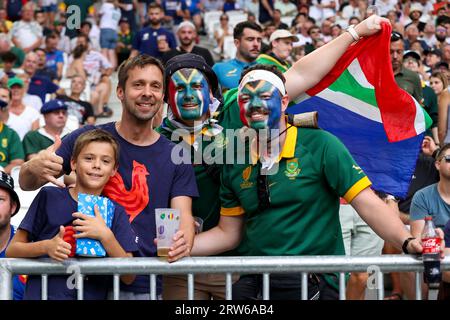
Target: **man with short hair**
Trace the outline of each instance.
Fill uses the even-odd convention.
[[[134,57],[139,54],[147,54],[156,58],[161,59],[163,54],[176,47],[176,39],[172,32],[162,27],[161,24],[164,14],[162,7],[156,3],[149,4],[148,13],[150,26],[144,28],[135,35],[133,39],[133,49],[129,57]]]
[[[59,37],[57,33],[52,32],[46,36],[45,41],[46,63],[46,67],[52,69],[56,74],[58,79],[61,79],[63,70],[64,60],[63,52],[57,49],[59,41]]]
[[[199,55],[203,57],[211,68],[215,64],[212,56],[209,50],[205,48],[195,45],[195,41],[197,36],[196,26],[190,21],[184,21],[178,26],[176,35],[177,35],[180,45],[173,49],[165,53],[162,57],[162,61],[164,64],[174,56],[186,53],[191,53]]]
[[[419,103],[422,103],[422,92],[420,80],[419,76],[415,73],[403,67],[403,62],[404,46],[403,37],[399,33],[394,31],[391,37],[390,50],[391,62],[395,80],[400,88],[404,90],[414,97]]]
[[[15,229],[11,224],[11,218],[16,215],[20,208],[20,203],[18,195],[14,190],[14,183],[13,178],[6,173],[0,171],[0,259],[5,257],[6,250],[15,233]],[[22,300],[25,287],[26,277],[21,275],[14,275],[12,284],[13,290],[13,300]]]
[[[435,65],[441,61],[442,57],[442,52],[440,49],[436,49],[432,48],[432,49],[424,51],[425,59],[425,64],[429,67],[431,68],[430,72],[431,74],[431,70],[435,67]]]
[[[80,126],[85,125],[94,125],[96,120],[94,115],[93,106],[89,102],[81,100],[81,95],[84,91],[86,86],[86,81],[83,77],[79,75],[75,75],[71,80],[71,87],[69,96],[65,95],[61,95],[57,96],[57,99],[64,101],[68,108],[68,115],[74,116],[77,120]]]
[[[262,36],[262,28],[255,23],[246,21],[237,24],[234,29],[234,43],[237,49],[236,58],[223,62],[216,63],[213,68],[214,71],[219,80],[220,85],[224,91],[237,87],[239,82],[240,74],[245,67],[252,65],[256,63],[256,59],[259,55],[261,50]]]
[[[62,100],[51,100],[44,104],[41,109],[41,113],[44,117],[45,125],[42,127],[35,131],[29,131],[25,136],[22,142],[25,154],[26,160],[29,160],[35,156],[38,152],[47,148],[55,143],[56,136],[63,137],[69,133],[69,130],[65,128],[67,120],[67,106]]]
[[[270,37],[270,43],[272,49],[270,53],[266,54],[260,54],[256,60],[257,63],[265,64],[274,65],[282,72],[286,72],[291,65],[288,60],[293,49],[293,42],[299,41],[297,37],[287,30],[275,30]]]
[[[47,68],[46,62],[47,64],[46,57],[46,52],[43,48],[38,48],[34,50],[38,58],[37,67],[35,74],[37,76],[41,76],[46,77],[53,81],[55,84],[58,80],[58,77],[56,71],[48,67]]]
[[[26,56],[22,68],[30,77],[30,82],[29,86],[28,93],[39,96],[44,104],[45,102],[46,94],[52,94],[56,92],[59,88],[56,84],[52,82],[50,78],[42,75],[35,75],[38,67],[38,55],[34,52],[30,52],[26,54]]]
[[[424,108],[430,116],[433,122],[430,128],[426,130],[426,135],[431,136],[436,142],[438,139],[437,127],[438,115],[438,106],[437,97],[435,93],[431,87],[429,87],[421,78],[421,82],[423,97],[423,106]],[[403,58],[403,66],[408,69],[416,73],[420,76],[423,71],[421,60],[419,53],[412,51],[405,51]]]
[[[450,207],[448,199],[450,198],[450,144],[445,144],[438,152],[436,157],[435,166],[439,173],[439,182],[428,186],[416,192],[412,199],[410,210],[410,217],[411,233],[416,237],[420,237],[420,236],[425,224],[425,216],[432,216],[435,227],[444,229],[445,226],[450,219]]]

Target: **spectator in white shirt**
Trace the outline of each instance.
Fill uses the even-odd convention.
[[[106,2],[102,4],[99,14],[101,15],[100,26],[100,45],[102,54],[108,59],[111,64],[113,69],[116,69],[117,65],[117,57],[115,51],[116,45],[117,47],[118,35],[117,31],[121,15],[121,11],[117,6],[115,0],[106,0]]]
[[[43,32],[42,28],[34,19],[34,2],[30,2],[23,6],[21,12],[22,16],[21,20],[15,22],[10,32],[12,40],[15,46],[20,48],[26,53],[34,50],[42,45],[43,37]]]
[[[40,114],[33,107],[27,106],[23,103],[23,98],[25,93],[24,82],[20,78],[16,77],[8,80],[8,87],[11,93],[11,98],[9,106],[9,117],[6,123],[8,126],[17,132],[22,141],[26,133],[32,130],[37,130],[39,127],[39,122]]]

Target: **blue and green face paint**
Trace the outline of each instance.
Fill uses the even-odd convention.
[[[263,129],[275,129],[279,128],[279,123],[281,115],[282,97],[278,89],[268,81],[262,80],[257,80],[246,83],[239,92],[238,98],[238,102],[240,109],[240,113],[241,121],[247,126],[256,130]]]
[[[171,77],[168,85],[169,101],[170,107],[175,117],[175,118],[183,120],[198,120],[207,113],[210,103],[210,88],[207,80],[203,73],[196,69],[190,68],[184,68],[175,72]]]

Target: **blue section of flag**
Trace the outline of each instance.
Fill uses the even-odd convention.
[[[406,197],[423,139],[423,134],[399,142],[389,143],[382,123],[371,120],[324,99],[314,96],[296,105],[289,107],[287,112],[294,114],[304,112],[319,111],[319,127],[337,136],[348,149],[358,164],[362,168],[373,184],[373,189],[402,198]]]

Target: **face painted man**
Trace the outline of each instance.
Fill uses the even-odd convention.
[[[217,77],[209,66],[202,57],[195,54],[188,53],[180,55],[174,57],[167,62],[165,80],[166,89],[165,98],[169,105],[169,111],[168,116],[163,123],[163,127],[167,127],[170,123],[188,130],[189,132],[193,131],[194,121],[200,121],[202,123],[208,120],[211,114],[211,108],[214,113],[219,103],[214,97],[220,92]]]
[[[345,198],[365,221],[385,239],[400,244],[410,236],[399,219],[383,201],[378,198],[370,188],[371,182],[355,162],[349,152],[337,138],[322,130],[288,125],[284,114],[289,100],[284,83],[284,76],[275,66],[255,65],[244,70],[237,93],[236,101],[239,105],[240,118],[246,127],[257,129],[279,129],[272,136],[256,135],[256,139],[245,143],[252,152],[243,163],[228,163],[223,166],[221,178],[220,198],[221,202],[220,221],[216,227],[196,235],[191,255],[208,255],[233,249],[239,244],[239,254],[245,256],[314,255],[345,254],[339,218],[339,197]],[[270,279],[270,299],[297,299],[301,294],[301,274],[271,274]],[[308,278],[308,299],[338,299],[337,276],[316,274]],[[239,282],[233,283],[233,300],[257,299],[262,287],[262,276],[255,274],[241,275]],[[260,149],[263,139],[277,140],[279,150],[269,149],[269,154],[277,164],[278,170],[263,171],[266,162],[259,150],[256,154],[254,148]],[[406,242],[407,249],[413,251],[418,243],[416,239]],[[230,110],[230,106],[225,103],[224,112]],[[224,101],[230,101],[227,94]]]
[[[220,214],[220,203],[219,194],[220,182],[219,175],[221,168],[219,164],[206,161],[208,154],[205,149],[223,150],[224,141],[220,133],[222,128],[210,119],[219,104],[217,99],[220,92],[216,75],[202,57],[194,54],[183,54],[171,58],[166,65],[165,85],[166,89],[165,98],[169,105],[168,116],[163,121],[162,126],[157,130],[163,135],[175,142],[177,150],[189,151],[191,156],[188,160],[193,164],[200,196],[193,200],[192,207],[195,216],[203,219],[203,232],[217,225]],[[225,299],[225,277],[221,275],[207,274],[200,274],[195,277],[195,288],[201,288],[201,290],[194,289],[195,300]],[[180,276],[165,276],[163,283],[163,296],[164,300],[171,299],[183,300],[187,299],[187,290],[180,290],[179,287],[187,287],[186,277]],[[181,142],[177,132],[188,132],[187,136],[183,134]],[[196,163],[198,154],[202,163]]]
[[[270,75],[274,75],[268,71],[260,70],[250,76],[243,79],[239,88],[238,101],[240,109],[240,114],[243,124],[256,130],[263,129],[279,129],[281,113],[282,99],[283,97],[280,90],[273,82],[278,83],[277,79],[276,79]]]
[[[168,85],[169,97],[169,105],[175,118],[181,120],[181,121],[190,123],[195,120],[203,120],[207,117],[210,103],[210,87],[208,81],[203,73],[196,69],[192,68],[183,68],[176,71],[171,77]]]

